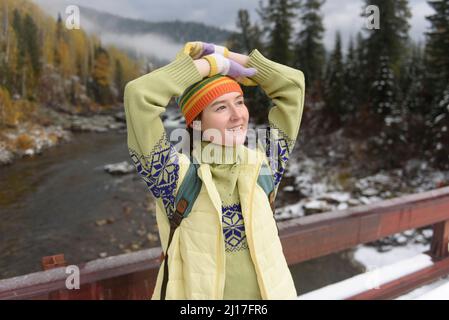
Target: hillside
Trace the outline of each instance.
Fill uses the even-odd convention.
[[[104,43],[112,44],[126,51],[135,58],[144,57],[156,67],[162,66],[174,58],[176,53],[186,41],[198,40],[220,44],[224,44],[233,32],[222,29],[195,22],[174,21],[158,22],[127,18],[104,12],[99,11],[88,7],[79,6],[82,19],[81,24],[87,30],[99,36]]]
[[[91,28],[99,33],[113,33],[133,35],[138,34],[152,33],[164,36],[177,43],[182,43],[196,39],[200,39],[207,42],[222,43],[230,36],[232,32],[222,29],[195,22],[184,22],[179,20],[163,22],[152,22],[144,20],[127,18],[100,11],[84,6],[79,6],[82,18],[88,20]]]

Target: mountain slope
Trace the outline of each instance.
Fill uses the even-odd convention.
[[[223,43],[233,33],[230,31],[206,25],[202,23],[190,22],[184,22],[179,20],[164,22],[152,22],[144,20],[134,19],[122,17],[83,6],[79,6],[82,19],[87,19],[92,26],[97,32],[104,33],[113,33],[133,35],[138,34],[152,33],[167,37],[171,40],[178,43],[183,43],[187,41],[198,40],[217,43]]]

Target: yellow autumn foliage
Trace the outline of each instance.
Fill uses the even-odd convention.
[[[19,110],[17,110],[16,106],[11,100],[9,92],[4,88],[0,87],[0,124],[4,126],[15,126],[18,124],[21,114]]]
[[[6,21],[3,17],[8,14],[8,24],[5,33],[7,37],[0,37],[0,50],[6,49],[7,70],[8,76],[3,78],[0,73],[0,83],[9,82],[6,86],[10,91],[3,87],[0,92],[0,125],[10,125],[14,126],[26,119],[39,102],[48,103],[48,101],[40,101],[42,89],[47,90],[53,90],[47,95],[57,97],[56,103],[63,100],[73,103],[73,108],[81,110],[86,108],[97,109],[97,104],[104,108],[102,101],[88,89],[89,77],[92,77],[97,84],[106,89],[115,85],[114,80],[116,70],[116,62],[119,61],[121,68],[121,80],[125,83],[139,76],[141,68],[140,63],[133,60],[124,52],[117,48],[111,46],[103,47],[98,36],[88,34],[82,29],[76,29],[70,30],[65,27],[65,16],[63,11],[61,23],[57,23],[56,18],[43,11],[37,4],[29,0],[0,0],[0,22]],[[29,58],[25,58],[25,65],[19,66],[19,46],[16,31],[13,27],[14,10],[18,11],[22,20],[28,14],[33,20],[38,29],[39,59],[42,63],[42,72],[35,77],[31,74],[32,66]],[[16,102],[11,97],[12,93],[17,93],[21,95]],[[27,104],[24,99],[34,100],[32,104]],[[59,87],[54,85],[51,81],[58,81]],[[89,103],[96,105],[91,108],[85,105]],[[81,90],[73,90],[77,86],[82,86]],[[100,52],[94,54],[97,48],[101,48]],[[114,100],[109,104],[115,104]]]
[[[16,148],[22,150],[24,150],[32,148],[34,145],[34,141],[29,135],[25,134],[22,134],[18,136],[16,140]]]

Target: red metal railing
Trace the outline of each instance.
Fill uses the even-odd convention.
[[[391,299],[449,273],[449,186],[426,192],[383,201],[368,205],[350,208],[346,210],[325,213],[279,222],[280,235],[288,265],[292,265],[379,239],[405,230],[433,225],[434,230],[431,247],[428,253],[434,261],[434,265],[373,289],[354,296],[349,299]],[[0,280],[0,299],[150,299],[154,287],[160,262],[160,247],[92,261],[79,266],[81,287],[77,290],[67,290],[65,282],[68,275],[64,272],[66,263],[61,255],[46,258],[43,262],[44,271],[9,279]]]

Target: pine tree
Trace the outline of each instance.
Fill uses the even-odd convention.
[[[112,102],[112,98],[110,88],[110,77],[111,71],[110,58],[108,52],[100,45],[95,51],[94,64],[91,76],[92,78],[91,89],[96,102],[102,105],[106,105]]]
[[[117,89],[117,93],[120,100],[123,96],[124,92],[124,87],[123,68],[119,60],[117,58],[115,61],[115,75],[114,79],[115,85]]]
[[[268,39],[266,48],[267,56],[271,59],[283,64],[290,65],[292,56],[291,45],[291,38],[293,30],[292,20],[296,15],[296,11],[300,6],[301,2],[297,0],[269,0],[268,5],[264,7],[261,2],[258,11],[263,23],[263,33],[266,34]]]
[[[392,68],[395,73],[395,76],[399,76],[399,69],[405,52],[407,52],[407,46],[409,39],[408,33],[410,26],[408,21],[411,17],[411,12],[408,4],[408,0],[399,0],[395,1],[387,0],[366,0],[366,6],[371,5],[375,5],[379,8],[380,18],[380,29],[364,29],[368,35],[364,43],[367,49],[367,65],[372,70],[376,70],[379,63],[380,51],[389,58]],[[367,18],[365,11],[362,15]]]
[[[431,24],[429,32],[426,32],[427,39],[426,48],[426,68],[428,71],[426,86],[437,103],[438,103],[449,79],[449,0],[432,0],[427,2],[436,12],[432,15],[426,17]]]
[[[323,35],[325,30],[323,25],[321,12],[320,11],[322,6],[325,2],[325,0],[307,0],[302,9],[300,21],[302,26],[295,43],[294,54],[294,66],[302,70],[305,75],[307,88],[308,87],[312,89],[311,93],[313,94],[318,91],[320,91],[321,84],[323,77],[323,67],[325,64],[326,53],[323,43]]]
[[[424,115],[429,113],[430,109],[426,101],[426,94],[424,84],[425,75],[426,71],[424,65],[424,58],[421,45],[413,43],[410,43],[410,47],[412,48],[411,55],[409,56],[404,64],[401,81],[401,91],[404,97],[402,107],[406,112],[419,113]]]
[[[344,102],[346,105],[346,110],[349,114],[353,114],[358,106],[360,100],[358,98],[360,94],[359,87],[360,89],[360,79],[361,73],[359,72],[360,68],[360,62],[358,59],[357,51],[354,46],[354,42],[351,36],[349,41],[348,48],[345,60],[344,67],[344,85],[343,90]]]
[[[2,15],[2,19],[0,22],[2,25],[2,29],[0,37],[0,39],[2,39],[3,46],[1,49],[2,53],[4,54],[3,59],[4,63],[8,64],[9,56],[9,50],[10,46],[9,45],[10,41],[9,30],[9,19],[8,2],[5,2],[2,8],[3,11]]]
[[[249,36],[251,25],[249,17],[249,14],[247,10],[239,10],[238,13],[238,17],[237,26],[241,31],[242,45],[246,50],[247,54],[251,49],[251,45],[250,41]]]
[[[395,1],[387,0],[365,0],[367,5],[375,5],[379,8],[380,18],[380,29],[364,30],[369,34],[363,41],[363,46],[366,47],[363,69],[365,74],[364,81],[367,87],[362,89],[369,94],[364,98],[372,111],[379,114],[383,117],[392,112],[397,108],[397,100],[400,97],[399,86],[395,85],[401,77],[400,72],[404,57],[407,52],[408,31],[410,27],[408,20],[411,16],[407,0],[399,0]],[[367,18],[365,11],[361,14]]]
[[[341,38],[340,32],[337,32],[335,39],[335,46],[328,63],[325,81],[324,92],[324,99],[327,110],[334,115],[335,119],[340,120],[346,112],[346,105],[344,93],[344,83],[345,85],[343,59],[342,55]]]
[[[379,58],[379,63],[374,76],[374,80],[371,84],[369,92],[371,106],[371,110],[383,117],[389,114],[398,112],[397,98],[398,90],[397,82],[392,68],[391,67],[391,62],[388,55],[381,52],[381,56]]]
[[[24,35],[23,21],[22,17],[17,9],[14,9],[13,14],[13,20],[12,25],[16,36],[17,48],[18,53],[17,56],[17,68],[15,72],[14,81],[14,92],[18,93],[22,96],[25,96],[26,92],[26,88],[25,84],[26,80],[26,71],[25,67],[26,61],[27,46]]]
[[[258,25],[256,24],[252,25],[251,23],[249,14],[247,10],[242,9],[238,11],[237,21],[236,25],[239,31],[239,32],[234,33],[227,39],[226,44],[227,47],[236,52],[240,52],[248,54],[254,49],[262,50],[262,35]]]
[[[23,31],[24,41],[26,45],[27,53],[29,60],[30,66],[34,73],[36,78],[39,76],[41,69],[41,62],[40,57],[41,53],[40,51],[38,30],[37,26],[32,17],[27,13],[23,22]]]
[[[434,162],[440,167],[445,168],[449,168],[449,132],[448,134],[449,126],[449,0],[444,0],[438,1],[434,0],[426,2],[436,11],[433,15],[426,17],[431,24],[430,31],[426,33],[426,49],[425,62],[427,73],[425,86],[431,97],[429,100],[432,106],[432,110],[429,115],[429,134],[431,137],[431,148]]]
[[[18,20],[17,22],[19,26],[18,41],[20,56],[20,92],[23,97],[27,96],[28,99],[35,99],[35,91],[40,73],[41,69],[40,51],[40,47],[38,43],[38,29],[32,17],[27,12],[20,22]]]
[[[58,14],[58,18],[56,24],[56,37],[54,45],[54,59],[56,67],[62,77],[67,78],[73,74],[72,65],[73,65],[74,57],[72,57],[73,49],[72,51],[69,45],[69,40],[70,36],[65,30],[65,26],[63,26],[62,19],[60,14]]]
[[[0,29],[0,85],[9,87],[10,83],[10,69],[8,64],[9,56],[9,44],[10,40],[9,33],[9,23],[8,8],[8,4],[9,3],[5,2],[1,9],[2,10],[1,15],[0,24],[1,28]]]
[[[437,166],[445,169],[449,169],[449,147],[448,149],[449,141],[449,83],[446,83],[446,87],[443,91],[439,96],[437,102],[434,107],[434,112],[435,116],[433,118],[430,122],[431,124],[430,132],[432,139],[431,147],[433,158],[432,160],[436,163]]]
[[[60,44],[62,40],[63,42],[63,30],[61,14],[59,13],[58,12],[58,17],[56,23],[56,35],[54,53],[54,62],[56,67],[60,67],[62,59],[60,50]]]

